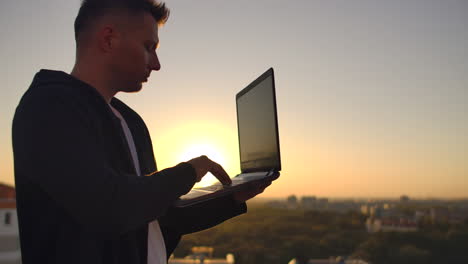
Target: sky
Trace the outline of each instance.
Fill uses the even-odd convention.
[[[162,67],[159,72],[154,72],[140,93],[117,95],[141,115],[150,129],[159,170],[205,153],[220,164],[233,176],[240,172],[235,103],[235,94],[271,66],[275,69],[282,169],[281,176],[262,196],[275,197],[314,195],[322,197],[397,197],[404,194],[414,197],[460,198],[468,196],[468,78],[468,0],[390,0],[302,0],[280,1],[276,0],[236,1],[205,0],[195,1],[169,0],[165,2],[171,10],[170,19],[159,32],[160,46],[158,53]],[[13,161],[11,142],[11,124],[16,106],[37,71],[43,68],[71,72],[75,58],[73,23],[80,4],[79,0],[0,0],[0,77],[2,81],[0,101],[0,182],[14,184]]]

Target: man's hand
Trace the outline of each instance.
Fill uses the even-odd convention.
[[[234,199],[239,202],[244,202],[256,196],[261,193],[270,185],[271,185],[272,181],[268,181],[264,182],[261,182],[253,184],[252,185],[251,187],[245,190],[240,191],[233,194]]]
[[[204,155],[190,160],[187,162],[192,165],[196,172],[196,181],[198,182],[205,176],[207,172],[211,172],[222,184],[226,185],[230,185],[232,182],[230,178],[223,168],[222,167],[222,166],[211,160],[206,156]]]

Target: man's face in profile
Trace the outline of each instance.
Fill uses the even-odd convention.
[[[159,41],[158,34],[158,26],[151,14],[146,13],[141,17],[132,17],[130,22],[123,27],[119,34],[119,38],[111,55],[111,70],[116,79],[119,80],[118,86],[119,91],[128,92],[136,92],[142,89],[142,83],[147,81],[151,71],[160,69],[160,64],[156,52]]]

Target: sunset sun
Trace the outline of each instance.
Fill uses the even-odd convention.
[[[182,162],[204,155],[223,167],[230,177],[233,177],[239,173],[239,159],[237,137],[237,131],[235,127],[231,127],[225,124],[212,122],[205,122],[199,121],[197,122],[185,123],[179,126],[171,128],[169,133],[157,137],[155,148],[157,156],[158,166],[159,169],[170,167]],[[210,185],[218,180],[209,172],[196,186],[199,187]]]
[[[224,156],[219,149],[215,145],[208,143],[197,143],[187,147],[187,148],[180,156],[179,160],[189,160],[193,158],[198,157],[202,155],[206,155],[210,159],[219,164],[224,165],[226,164],[226,160]],[[197,186],[204,186],[209,185],[218,180],[210,173],[208,173],[202,180],[201,182],[197,183]]]

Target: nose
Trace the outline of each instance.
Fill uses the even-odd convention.
[[[150,71],[159,71],[161,67],[159,59],[157,55],[158,54],[154,54],[154,56],[152,56],[150,62],[149,67]]]

